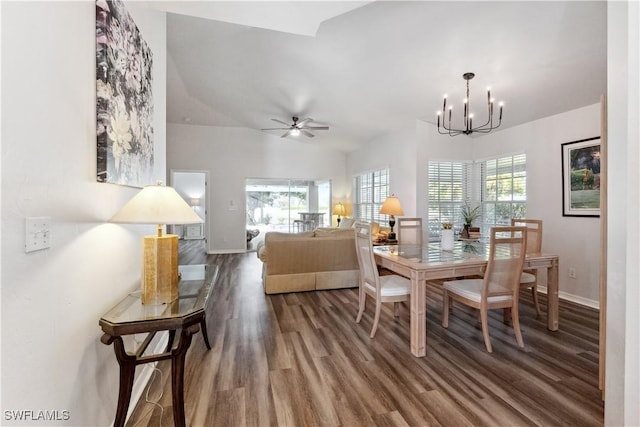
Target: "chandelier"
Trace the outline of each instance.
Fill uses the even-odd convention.
[[[468,72],[462,75],[466,82],[466,97],[464,100],[464,129],[459,129],[453,128],[451,124],[453,106],[450,105],[448,109],[448,119],[446,122],[444,115],[447,110],[447,94],[444,95],[443,109],[437,113],[438,132],[441,134],[447,134],[451,136],[456,136],[462,134],[469,135],[474,132],[487,133],[499,127],[501,123],[503,110],[503,102],[499,104],[500,108],[498,122],[494,127],[493,115],[494,113],[494,100],[491,96],[490,88],[487,88],[487,99],[488,117],[486,123],[474,128],[473,123],[474,114],[470,111],[469,80],[474,79],[475,73]],[[441,115],[442,117],[442,129],[441,126]]]

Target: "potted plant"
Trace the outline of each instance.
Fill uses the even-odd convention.
[[[480,205],[472,208],[467,202],[461,207],[461,211],[464,223],[464,229],[462,233],[462,237],[467,238],[469,237],[469,229],[474,221],[480,217],[481,215]]]

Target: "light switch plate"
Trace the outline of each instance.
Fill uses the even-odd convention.
[[[25,252],[27,253],[50,248],[50,242],[51,238],[50,234],[51,222],[51,217],[26,217],[25,238]]]

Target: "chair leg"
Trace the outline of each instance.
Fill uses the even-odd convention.
[[[481,319],[483,335],[486,348],[489,353],[492,353],[492,348],[489,335],[488,328],[488,313],[486,309],[485,310],[481,310]]]
[[[443,295],[443,312],[442,325],[444,328],[448,328],[449,313],[450,301],[448,293],[445,289]]]
[[[503,309],[503,323],[508,324],[509,321],[511,317],[511,308],[509,307]]]
[[[518,307],[519,306],[515,305],[514,306],[511,310],[512,316],[512,323],[516,338],[518,345],[520,348],[524,348],[524,344],[520,328],[518,311]]]
[[[365,309],[366,301],[366,294],[361,285],[359,293],[359,310],[356,319],[356,323],[360,323],[363,313]]]
[[[537,317],[540,317],[541,315],[538,297],[537,288],[537,284],[531,288],[533,300],[536,312]]]
[[[381,304],[380,300],[376,300],[376,306],[374,320],[370,336],[370,338],[374,338],[377,328],[380,316],[381,308]]]

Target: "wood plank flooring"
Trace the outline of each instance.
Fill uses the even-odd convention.
[[[205,256],[201,250],[181,248],[181,263],[216,263],[221,269],[212,297],[207,320],[212,349],[207,351],[200,334],[196,335],[188,354],[185,378],[186,419],[190,426],[603,426],[603,405],[598,388],[598,311],[562,301],[560,305],[560,330],[552,333],[546,329],[546,313],[536,320],[529,290],[522,293],[521,322],[526,349],[518,350],[511,326],[502,323],[502,312],[492,313],[490,324],[494,354],[486,353],[476,312],[454,305],[448,331],[441,327],[441,297],[435,288],[428,288],[427,356],[416,359],[409,351],[409,306],[402,306],[399,318],[392,318],[392,305],[384,306],[376,338],[368,338],[373,318],[373,304],[369,302],[361,323],[356,325],[357,289],[310,292],[267,296],[263,293],[260,275],[262,266],[255,253]],[[162,361],[163,381],[150,381],[149,395],[151,400],[163,393],[159,401],[165,410],[140,400],[127,426],[173,426],[169,364]],[[545,296],[540,294],[543,311],[546,306]]]

